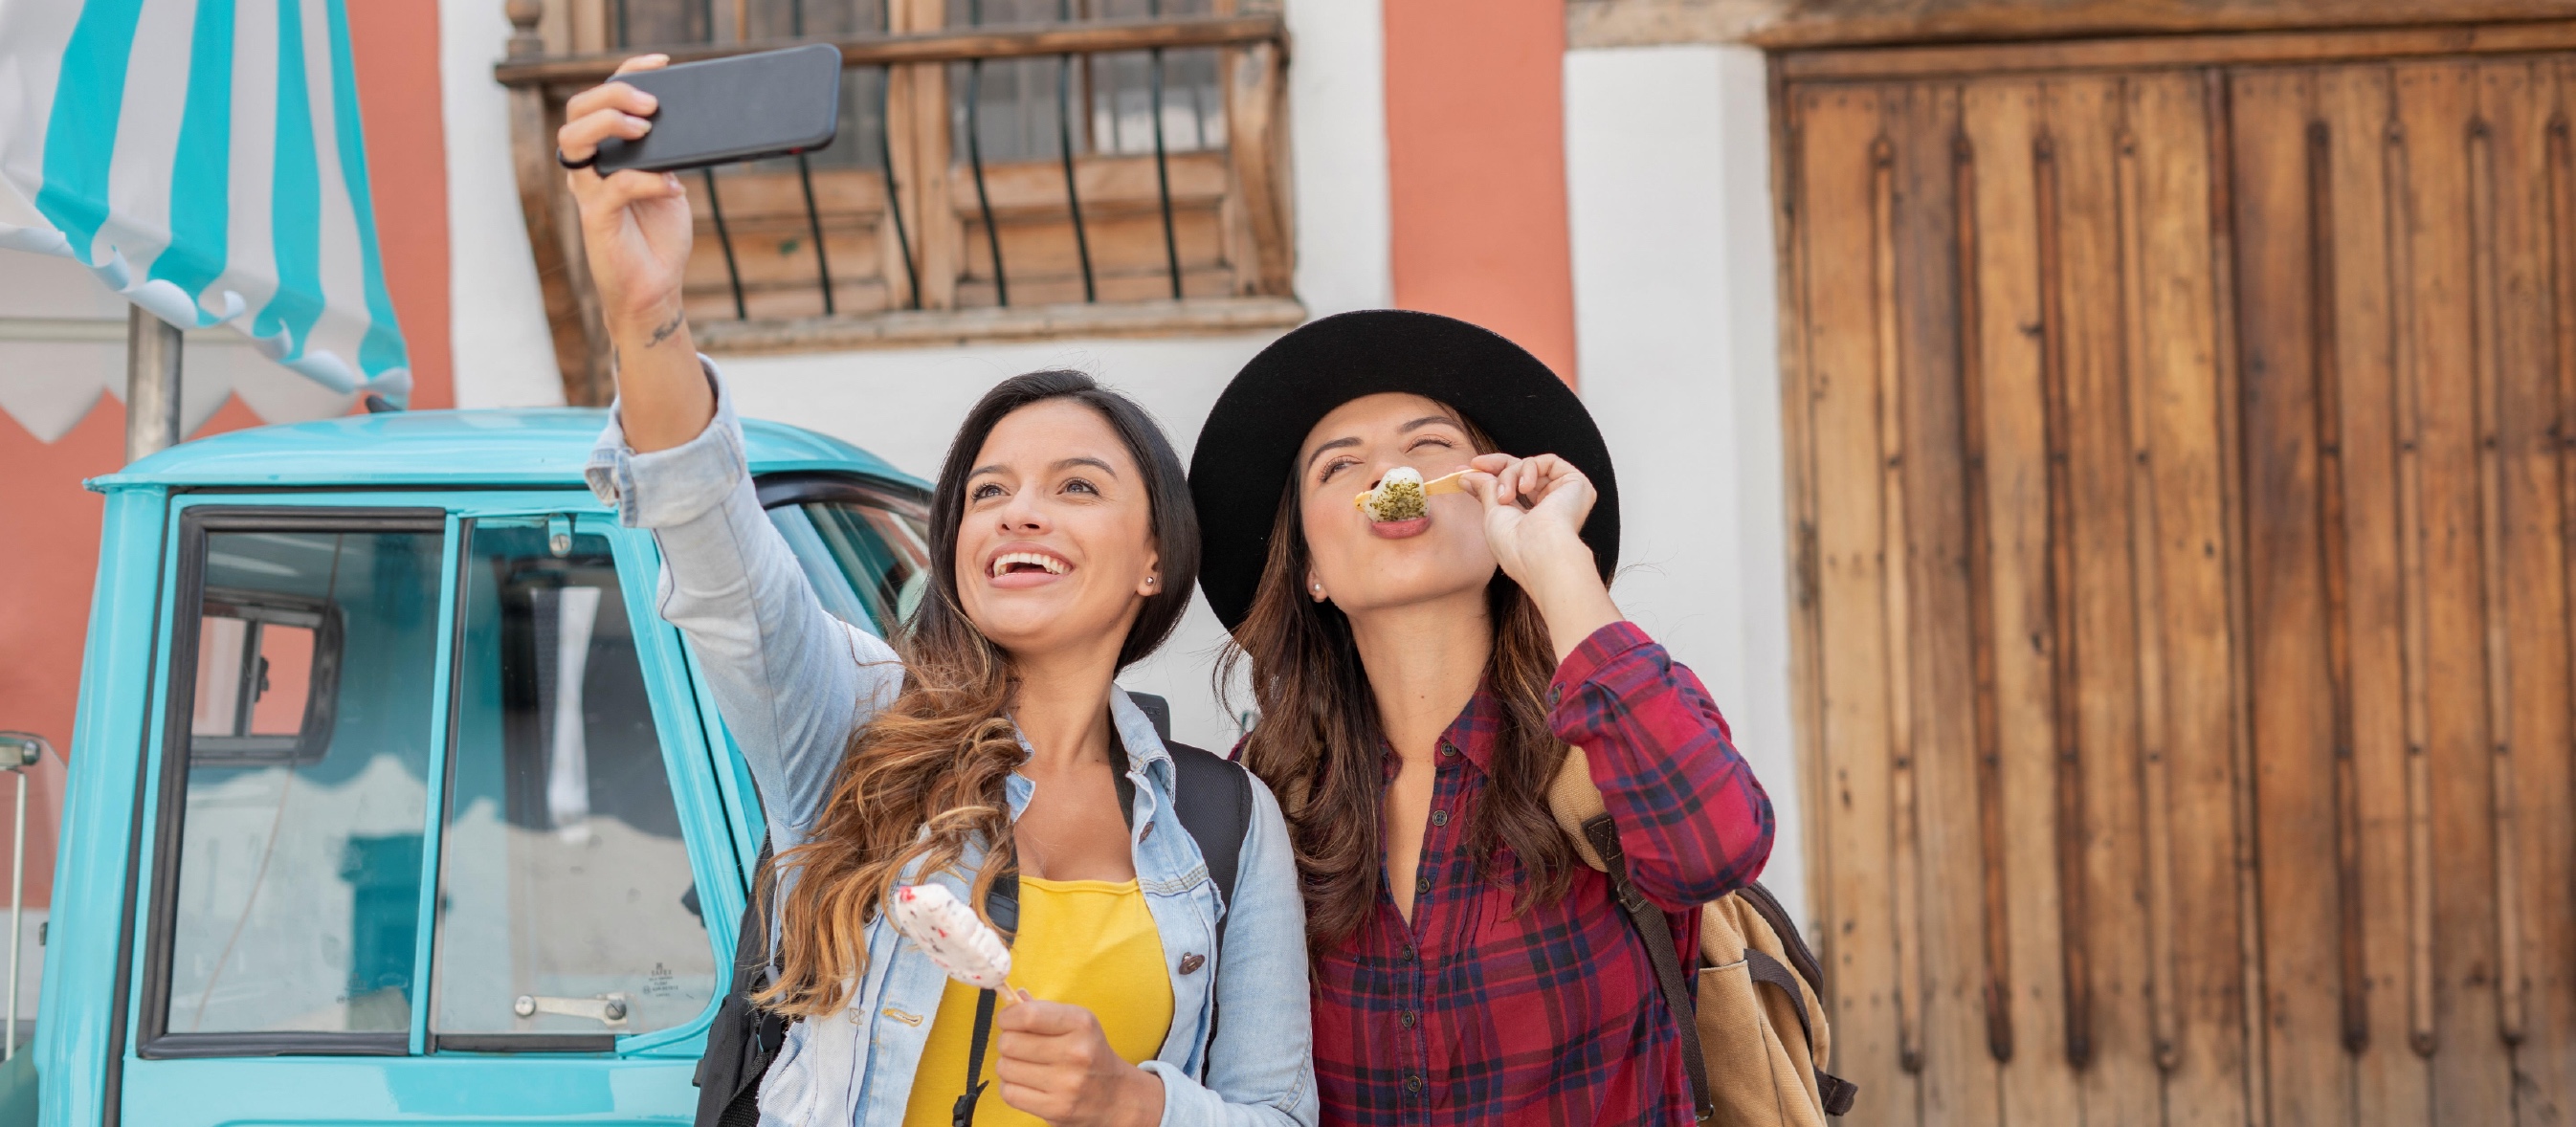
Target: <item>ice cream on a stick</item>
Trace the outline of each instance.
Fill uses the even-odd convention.
[[[966,904],[939,884],[924,884],[898,887],[886,905],[888,920],[951,978],[976,987],[998,991],[1006,1002],[1015,994],[1006,984],[1011,967],[1011,952],[996,933]]]
[[[1389,469],[1375,488],[1356,494],[1354,505],[1376,522],[1390,522],[1414,519],[1427,515],[1427,498],[1432,495],[1465,491],[1461,480],[1468,471],[1463,469],[1426,482],[1417,470],[1407,466],[1400,466]]]

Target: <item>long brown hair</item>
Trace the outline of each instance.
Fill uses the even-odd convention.
[[[865,927],[899,879],[953,869],[979,840],[988,850],[971,883],[970,902],[980,909],[994,879],[1015,865],[1004,781],[1025,759],[1007,712],[1016,683],[1008,656],[967,619],[956,584],[956,543],[963,520],[966,481],[992,429],[1011,413],[1044,400],[1068,398],[1096,410],[1120,437],[1144,479],[1162,578],[1129,629],[1116,662],[1122,669],[1165,641],[1186,609],[1199,562],[1197,522],[1180,461],[1162,432],[1138,405],[1078,371],[1041,371],[1013,377],[992,388],[971,410],[948,451],[931,503],[929,591],[892,642],[903,662],[905,679],[898,696],[852,735],[828,799],[806,841],[775,858],[775,874],[796,877],[780,905],[779,975],[753,999],[772,1012],[821,1017],[844,1007],[866,962]]]
[[[1376,704],[1347,616],[1334,604],[1308,599],[1301,587],[1311,554],[1302,530],[1299,480],[1292,474],[1275,517],[1267,560],[1249,612],[1226,648],[1216,674],[1222,686],[1245,661],[1259,718],[1246,739],[1244,762],[1280,798],[1290,826],[1303,886],[1311,950],[1320,951],[1357,935],[1375,909],[1381,870],[1384,736]],[[1514,911],[1557,900],[1570,886],[1575,856],[1546,806],[1546,793],[1567,749],[1553,734],[1544,697],[1556,665],[1548,630],[1528,594],[1498,570],[1486,589],[1485,612],[1495,637],[1483,678],[1500,706],[1489,784],[1481,801],[1465,812],[1466,847],[1490,877],[1498,850],[1509,849],[1524,869]],[[1471,423],[1468,435],[1480,454],[1495,448]]]

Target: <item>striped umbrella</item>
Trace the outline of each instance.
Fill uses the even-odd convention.
[[[231,325],[275,361],[339,393],[375,392],[400,405],[411,387],[405,348],[384,280],[375,233],[347,23],[341,0],[0,0],[0,247],[73,258],[122,296],[176,326]]]

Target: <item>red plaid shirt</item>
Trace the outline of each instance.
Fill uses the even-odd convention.
[[[1661,998],[1646,952],[1602,874],[1578,865],[1567,897],[1514,916],[1519,860],[1498,848],[1482,877],[1463,840],[1464,811],[1486,790],[1498,710],[1491,693],[1481,689],[1443,735],[1413,921],[1409,926],[1382,884],[1377,913],[1354,939],[1319,956],[1313,981],[1314,1052],[1324,1124],[1689,1124],[1692,1110],[1674,1018]],[[1684,951],[1697,950],[1697,906],[1752,882],[1768,858],[1774,822],[1765,791],[1732,745],[1727,725],[1698,679],[1635,626],[1621,621],[1598,630],[1562,663],[1551,687],[1554,732],[1584,753],[1620,834],[1632,876],[1643,893],[1666,908]]]

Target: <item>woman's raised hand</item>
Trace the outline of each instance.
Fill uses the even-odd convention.
[[[1622,617],[1610,600],[1591,551],[1579,534],[1599,495],[1582,471],[1555,454],[1521,458],[1505,454],[1484,454],[1471,460],[1472,469],[1460,482],[1481,504],[1488,545],[1505,573],[1526,590],[1545,618],[1560,661],[1597,628]]]
[[[591,167],[569,171],[567,180],[580,212],[586,254],[605,327],[616,350],[623,425],[630,445],[639,452],[665,449],[697,436],[714,414],[713,394],[699,372],[682,310],[682,280],[692,241],[693,222],[682,182],[673,174],[623,170],[604,177]],[[657,101],[651,94],[614,79],[571,97],[556,145],[562,159],[575,163],[592,159],[605,138],[638,139],[650,131]],[[628,59],[615,71],[618,76],[663,67],[668,58],[657,54]]]
[[[1164,1109],[1161,1079],[1125,1061],[1111,1048],[1095,1015],[1081,1006],[1034,1000],[1021,991],[1020,1000],[1001,1010],[996,1019],[996,1074],[1002,1099],[1010,1106],[1061,1127],[1117,1127],[1159,1124]]]

